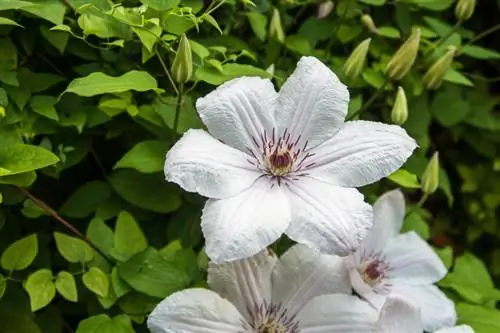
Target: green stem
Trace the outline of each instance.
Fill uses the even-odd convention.
[[[470,45],[474,43],[492,33],[500,29],[500,24],[498,24],[486,30],[479,34],[468,42],[464,46]]]
[[[208,15],[210,14],[224,4],[226,0],[221,0],[219,3],[212,8],[207,9],[206,13],[204,13]]]
[[[458,21],[448,33],[442,38],[438,41],[437,45],[435,45],[435,49],[437,49],[447,41],[453,34],[457,32],[457,30],[461,27],[462,21]]]
[[[359,115],[374,103],[376,99],[380,96],[389,82],[389,81],[388,77],[386,79],[380,88],[378,88],[376,92],[372,95],[366,103],[364,103],[362,107],[347,118],[347,122],[353,119],[357,116]]]
[[[182,84],[179,87],[179,92],[177,98],[176,110],[174,120],[174,125],[173,123],[174,129],[174,131],[177,132],[180,115],[181,106],[182,106],[184,98],[183,89],[184,88]]]
[[[161,64],[162,67],[168,79],[175,91],[176,95],[179,95],[179,91],[176,86],[173,80],[165,63],[162,58],[158,52],[158,48],[156,51],[156,55]]]
[[[409,209],[408,210],[405,214],[405,218],[409,216],[410,214],[414,212],[418,209],[422,207],[422,206],[428,198],[428,194],[424,193],[420,199],[415,206]]]

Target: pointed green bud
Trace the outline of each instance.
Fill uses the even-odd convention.
[[[185,34],[180,37],[180,40],[176,54],[171,67],[172,78],[176,83],[183,84],[189,80],[192,77],[193,71],[192,53],[190,44]]]
[[[462,22],[467,20],[473,15],[475,8],[476,4],[476,0],[459,0],[456,5],[455,10],[455,15],[458,21]]]
[[[280,14],[278,9],[274,8],[270,23],[269,24],[269,36],[273,37],[278,41],[281,43],[285,43],[285,34],[282,26]]]
[[[408,105],[407,100],[404,89],[400,86],[399,85],[396,97],[391,113],[391,119],[394,124],[401,125],[405,123],[408,117]]]
[[[426,169],[422,175],[421,186],[423,192],[428,195],[433,193],[437,190],[439,183],[439,153],[435,152],[428,164]]]
[[[371,39],[370,37],[359,44],[353,51],[346,61],[343,68],[344,74],[347,80],[351,80],[357,78],[361,72],[363,68],[367,55]]]
[[[416,28],[410,36],[401,46],[392,57],[387,65],[385,71],[389,78],[396,80],[401,80],[409,71],[412,67],[417,57],[419,47],[420,39],[420,29]]]
[[[457,50],[456,46],[449,46],[447,52],[435,61],[423,77],[423,81],[427,89],[432,90],[438,89],[441,85],[444,77],[446,73],[451,66],[453,60]]]
[[[378,29],[375,24],[372,17],[370,15],[366,14],[365,14],[361,16],[361,22],[367,27],[369,31],[373,33],[378,34]]]

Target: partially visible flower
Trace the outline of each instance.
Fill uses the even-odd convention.
[[[439,153],[435,152],[428,164],[422,176],[421,186],[422,190],[425,194],[430,194],[434,193],[437,189],[439,185]]]
[[[361,16],[361,22],[367,27],[369,31],[373,33],[378,34],[378,29],[375,24],[372,17],[368,14],[365,14]]]
[[[367,55],[371,40],[369,37],[359,44],[353,51],[346,61],[343,67],[344,75],[348,80],[352,80],[358,77],[362,70],[366,60]]]
[[[410,36],[400,47],[392,57],[386,67],[385,71],[389,78],[396,80],[401,80],[409,71],[412,67],[417,57],[419,47],[420,39],[420,29],[416,28]]]
[[[282,26],[280,14],[279,10],[276,8],[274,8],[272,16],[269,25],[269,36],[273,37],[278,41],[281,43],[285,43],[285,34]]]
[[[372,209],[363,199],[363,195],[355,188],[372,183],[394,172],[406,161],[416,147],[415,141],[399,126],[366,121],[343,122],[348,110],[349,94],[346,87],[329,68],[314,57],[303,57],[278,94],[269,80],[253,77],[243,77],[229,81],[196,102],[197,110],[209,133],[202,130],[188,130],[167,154],[164,168],[166,179],[178,184],[187,191],[196,192],[209,198],[203,210],[201,225],[206,242],[206,252],[210,259],[217,263],[245,258],[255,254],[275,241],[284,233],[293,240],[325,252],[343,255],[353,253],[372,225]]]
[[[448,48],[447,52],[434,62],[423,77],[423,81],[427,89],[438,89],[441,85],[444,77],[446,73],[451,66],[456,53],[457,49],[456,47],[451,45]]]
[[[408,105],[405,92],[401,85],[398,89],[397,93],[391,113],[391,119],[394,124],[401,125],[405,123],[408,118]]]
[[[324,1],[318,5],[317,13],[317,17],[318,19],[322,19],[326,17],[331,13],[334,8],[334,2],[331,0],[328,0]]]
[[[376,333],[422,333],[424,330],[421,319],[421,316],[419,308],[396,296],[391,296],[386,301],[380,313],[379,319],[377,323]],[[446,327],[432,332],[435,333],[475,333],[469,325],[458,325],[460,326]]]
[[[182,84],[186,82],[192,77],[193,71],[192,53],[190,44],[185,34],[180,37],[178,48],[171,67],[172,77],[175,82]]]
[[[202,289],[188,289],[172,294],[160,303],[149,316],[147,323],[152,333],[297,333],[319,333],[344,332],[371,333],[378,316],[369,304],[354,296],[344,294],[351,291],[343,276],[345,272],[340,258],[321,254],[302,245],[296,245],[290,249],[278,260],[275,255],[265,250],[253,257],[220,265],[210,264],[208,271],[208,284],[212,290]]]
[[[455,10],[455,15],[458,21],[465,21],[469,19],[473,14],[475,10],[476,2],[476,0],[459,0],[456,5]]]
[[[426,331],[432,331],[445,327],[453,326],[456,321],[456,314],[454,304],[433,284],[444,277],[447,271],[440,259],[430,246],[414,232],[399,234],[405,214],[405,204],[403,195],[398,189],[382,195],[374,205],[374,226],[356,253],[345,259],[353,289],[375,307],[381,309],[388,296],[396,296],[419,308],[421,312],[421,320]]]

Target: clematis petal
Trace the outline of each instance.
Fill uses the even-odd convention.
[[[254,139],[258,140],[265,131],[270,134],[275,126],[274,115],[277,99],[277,94],[270,80],[257,77],[242,77],[226,82],[204,97],[200,98],[196,101],[196,107],[201,119],[206,126],[208,130],[212,135],[226,144],[245,152],[254,145]]]
[[[365,302],[354,296],[342,294],[332,294],[328,295],[322,295],[317,297],[312,300],[298,313],[297,317],[301,333],[373,333],[375,324],[377,320],[377,312]]]
[[[474,331],[470,326],[466,325],[460,325],[458,326],[440,329],[434,332],[435,333],[474,333]]]
[[[297,242],[319,250],[324,253],[335,254],[342,256],[348,255],[357,249],[360,243],[372,226],[372,207],[363,201],[363,195],[355,189],[338,187],[306,177],[301,177],[289,185],[288,192],[292,214],[292,221],[286,233],[291,239]]]
[[[416,286],[395,285],[392,290],[392,294],[400,297],[412,304],[419,307],[421,311],[422,321],[425,331],[431,332],[444,327],[450,327],[455,325],[457,318],[454,303],[446,297],[447,296],[434,285]]]
[[[149,330],[153,333],[212,333],[216,332],[227,333],[238,333],[242,331],[242,324],[245,320],[234,306],[229,302],[210,290],[198,288],[193,288],[174,293],[158,304],[148,318],[147,323]]]
[[[243,315],[248,315],[248,308],[264,304],[270,304],[271,298],[271,273],[277,261],[277,257],[266,249],[251,257],[246,259],[238,260],[218,265],[211,263],[209,264],[207,282],[211,289],[234,304]]]
[[[301,244],[297,244],[292,247],[285,253],[280,258],[273,272],[273,294],[272,299],[274,304],[282,304],[291,313],[296,313],[308,302],[315,297],[323,294],[342,293],[350,293],[351,291],[349,280],[341,258],[334,255],[326,255]]]
[[[386,244],[388,240],[399,234],[403,223],[405,212],[405,202],[403,194],[400,190],[392,190],[380,196],[373,206],[373,211],[374,217],[373,226],[368,235],[363,242],[362,246],[365,252],[378,252],[382,250]]]
[[[218,141],[203,130],[196,130],[192,129],[187,131],[179,141],[167,152],[164,168],[165,175],[167,180],[178,184],[187,191],[196,192],[204,196],[220,199],[238,194],[252,185],[261,174],[258,170],[249,163],[247,155]]]
[[[446,268],[439,257],[428,244],[414,232],[410,232],[399,235],[389,241],[384,251],[384,254],[391,268],[390,279],[393,285],[401,284],[406,285],[415,285],[430,284],[439,280],[445,276],[447,272]]]
[[[209,258],[217,264],[227,261],[242,259],[254,255],[278,239],[288,227],[291,219],[289,202],[281,187],[269,182],[267,178],[261,177],[250,188],[239,194],[230,198],[218,200],[209,199],[203,209],[201,225],[206,242],[206,251]]]
[[[422,333],[422,325],[420,311],[417,307],[407,302],[403,299],[399,297],[388,297],[380,313],[376,333],[399,333],[403,332],[408,333]]]
[[[356,187],[367,185],[389,175],[401,167],[417,146],[415,140],[408,136],[405,130],[398,126],[366,121],[351,121],[346,123],[336,135],[316,148],[309,150],[313,155],[308,162],[314,164],[308,172],[313,177],[339,186]]]
[[[276,118],[279,129],[282,133],[287,128],[292,137],[301,139],[304,143],[308,140],[308,146],[313,147],[332,137],[341,127],[348,110],[349,94],[347,88],[330,69],[317,59],[313,57],[302,57],[298,63],[297,67],[281,88],[278,99],[278,106],[276,110]]]

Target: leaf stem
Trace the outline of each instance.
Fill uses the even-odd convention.
[[[369,99],[366,103],[364,103],[362,107],[347,118],[347,122],[353,119],[364,111],[375,102],[375,101],[382,93],[389,82],[389,78],[386,78],[383,84],[377,90]]]
[[[212,8],[208,8],[206,12],[204,13],[207,15],[209,15],[214,11],[224,4],[226,0],[221,0],[219,3]]]
[[[176,94],[177,95],[179,95],[179,91],[176,86],[172,78],[166,65],[164,61],[158,52],[158,48],[156,51],[156,55],[161,64],[162,67],[172,86],[173,87]]]
[[[176,110],[174,120],[174,125],[173,123],[174,129],[174,131],[177,132],[180,115],[181,107],[184,101],[184,96],[183,91],[184,87],[182,83],[179,87],[179,93],[177,96]]]
[[[448,33],[442,38],[441,38],[435,46],[435,50],[437,49],[447,41],[453,34],[457,32],[457,30],[461,27],[462,23],[462,21],[458,21]]]
[[[500,24],[498,24],[486,30],[479,34],[464,45],[465,46],[470,45],[474,43],[492,33],[500,29]]]
[[[18,186],[18,190],[25,196],[30,199],[40,208],[47,214],[67,228],[80,238],[90,246],[97,252],[107,259],[107,256],[98,248],[83,234],[70,223],[62,218],[56,211],[44,202],[36,197],[27,190]]]

